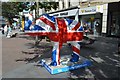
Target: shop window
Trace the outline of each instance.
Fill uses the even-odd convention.
[[[111,35],[113,35],[120,36],[120,14],[119,16],[120,12],[113,12],[112,15],[111,28]]]

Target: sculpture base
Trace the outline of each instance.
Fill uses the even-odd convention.
[[[84,67],[89,66],[91,65],[91,61],[81,56],[80,57],[79,61],[78,62],[74,62],[74,63],[69,61],[71,57],[70,55],[68,56],[69,55],[61,57],[60,64],[61,65],[55,66],[50,66],[51,60],[50,58],[44,59],[43,58],[40,62],[40,64],[46,68],[51,74],[55,74],[68,71],[71,70],[72,70]]]

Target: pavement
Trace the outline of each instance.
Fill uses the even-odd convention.
[[[119,39],[118,38],[104,37],[97,37],[95,43],[90,45],[82,46],[80,55],[92,61],[92,66],[87,67],[74,70],[63,73],[58,74],[54,75],[51,75],[45,68],[38,65],[37,64],[41,58],[50,58],[51,56],[52,48],[52,44],[51,42],[47,42],[44,40],[41,41],[37,47],[38,48],[34,47],[34,39],[28,36],[20,35],[19,36],[12,38],[7,38],[4,36],[2,36],[2,78],[43,78],[49,78],[47,79],[53,78],[51,79],[61,78],[67,80],[75,78],[80,78],[88,80],[106,80],[104,79],[113,80],[120,80],[119,73],[120,75],[120,54],[118,54],[118,47],[117,47]],[[64,44],[62,49],[61,50],[61,55],[67,55],[72,53],[71,47],[66,44]]]

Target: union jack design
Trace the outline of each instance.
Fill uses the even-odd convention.
[[[73,52],[72,57],[70,61],[73,62],[77,62],[79,59],[80,49],[80,45],[76,42],[80,42],[83,38],[83,28],[84,27],[80,26],[80,23],[74,20],[67,19],[63,19],[55,18],[54,16],[50,16],[47,14],[42,15],[39,19],[36,20],[36,24],[33,29],[30,29],[32,30],[25,32],[29,35],[34,36],[39,35],[37,36],[45,35],[49,37],[53,42],[54,40],[54,46],[52,52],[52,60],[51,65],[55,66],[60,65],[60,49],[62,48],[62,44],[65,43],[69,43],[73,46],[72,47]]]
[[[25,22],[24,30],[30,30],[30,26],[32,25],[33,19],[33,15],[32,14],[28,14],[28,20],[26,21]]]

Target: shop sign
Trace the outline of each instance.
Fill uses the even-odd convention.
[[[67,15],[68,15],[68,12],[63,12],[65,13],[60,13],[60,16],[64,15],[62,16]]]
[[[61,12],[57,12],[52,14],[50,14],[50,16],[61,17],[74,16],[75,16],[78,10],[79,9],[75,9],[71,10],[67,10],[62,12],[61,10]]]
[[[52,16],[59,16],[59,14],[55,14]]]
[[[28,11],[24,10],[23,11],[23,15],[27,16],[29,13],[29,9]]]
[[[23,12],[24,15],[28,14],[30,12]]]
[[[98,6],[84,8],[79,9],[79,15],[89,14],[93,14],[98,12],[103,13],[103,5],[96,5]]]
[[[96,7],[87,7],[89,8],[85,8],[79,9],[79,13],[80,15],[83,14],[87,14],[91,13],[96,12]]]
[[[103,5],[100,5],[96,6],[96,12],[100,12],[103,13]]]

